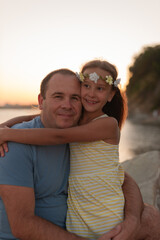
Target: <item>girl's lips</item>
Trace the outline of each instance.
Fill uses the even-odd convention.
[[[92,104],[96,104],[98,102],[96,101],[85,99],[86,102]]]

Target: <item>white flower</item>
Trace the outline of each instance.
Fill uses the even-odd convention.
[[[114,84],[113,83],[113,79],[112,76],[108,75],[110,76],[106,76],[106,82],[110,85]]]
[[[115,80],[117,81],[114,82],[114,86],[117,87],[118,85],[119,84],[120,84],[121,79],[119,78]]]
[[[98,79],[99,79],[99,75],[98,77],[97,73],[93,72],[95,73],[91,73],[90,72],[89,77],[90,80],[95,82],[96,84]]]

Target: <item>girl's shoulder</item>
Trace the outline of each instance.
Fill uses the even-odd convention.
[[[92,121],[103,118],[108,118],[109,116],[105,114],[102,115],[93,119]]]
[[[111,125],[115,127],[116,125],[118,128],[118,121],[113,117],[111,117],[105,114],[102,115],[92,120],[93,121],[99,120],[96,122],[99,122],[99,124],[103,122],[104,123]]]
[[[119,144],[120,136],[120,130],[119,128],[117,119],[116,119],[113,117],[107,116],[109,115],[104,114],[94,120],[97,120],[97,126],[99,125],[102,130],[103,128],[103,131],[105,135],[104,139],[103,140],[104,142],[115,145]]]

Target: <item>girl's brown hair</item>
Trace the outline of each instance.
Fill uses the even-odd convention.
[[[111,101],[112,102],[107,102],[102,109],[104,113],[117,119],[120,130],[123,124],[126,119],[128,111],[127,102],[127,98],[125,92],[121,90],[113,85],[112,86],[112,87],[115,92],[115,94]],[[99,68],[104,70],[110,73],[113,78],[113,80],[114,82],[117,78],[118,73],[116,67],[110,63],[106,61],[102,60],[94,60],[88,62],[82,66],[81,72],[84,73],[85,70],[89,68]]]

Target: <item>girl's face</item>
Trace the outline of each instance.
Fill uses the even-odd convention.
[[[106,101],[111,101],[115,93],[113,89],[112,91],[112,85],[110,85],[103,80],[102,79],[98,79],[97,83],[96,83],[88,78],[85,78],[84,82],[82,82],[81,87],[81,98],[82,104],[85,110],[85,111],[90,112],[97,114],[101,114],[103,113],[102,110],[103,106],[108,102]],[[99,68],[87,68],[83,73],[85,74],[96,73],[104,78],[108,75],[110,75],[110,73],[106,71]]]

